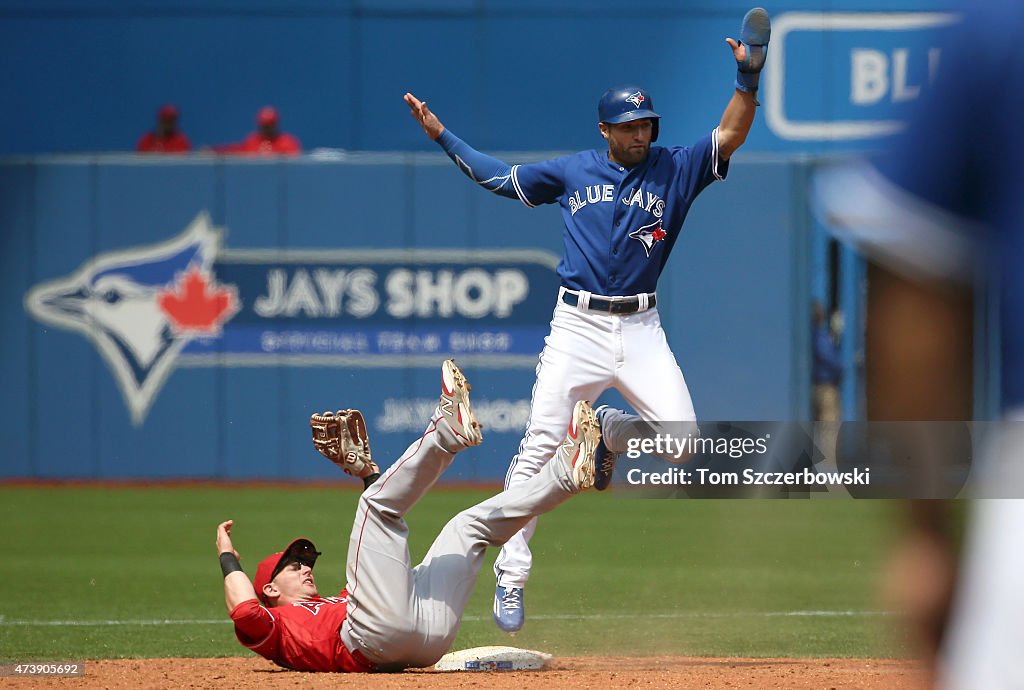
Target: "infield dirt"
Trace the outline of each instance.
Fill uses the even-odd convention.
[[[286,671],[258,658],[97,660],[87,662],[85,677],[5,679],[4,687],[16,688],[63,687],[96,688],[266,688],[370,687],[385,689],[410,688],[488,688],[498,690],[521,690],[525,688],[577,688],[600,687],[631,688],[785,688],[789,689],[852,688],[869,690],[922,689],[930,686],[926,673],[917,662],[906,660],[864,659],[759,659],[680,657],[577,657],[556,659],[551,670],[531,672],[441,673],[424,670],[413,670],[392,674],[317,674]]]

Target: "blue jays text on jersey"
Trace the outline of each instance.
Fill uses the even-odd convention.
[[[587,205],[615,200],[615,185],[607,184],[605,185],[592,185],[583,190],[577,190],[569,194],[568,199],[569,210],[572,215]],[[627,206],[638,205],[659,219],[664,215],[665,201],[656,194],[649,192],[645,196],[642,187],[635,188],[621,198],[621,203]]]
[[[610,296],[653,293],[690,208],[697,195],[712,181],[725,179],[729,163],[719,159],[717,129],[697,141],[692,147],[651,147],[648,159],[629,170],[609,159],[606,151],[591,150],[538,163],[511,166],[475,150],[446,129],[436,141],[466,174],[486,189],[510,198],[517,198],[528,206],[559,202],[565,226],[563,256],[557,270],[564,287]]]

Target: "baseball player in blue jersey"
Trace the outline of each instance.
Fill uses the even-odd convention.
[[[754,118],[759,75],[764,64],[770,33],[769,15],[760,7],[746,13],[738,40],[726,39],[738,64],[735,90],[717,126],[689,147],[651,146],[658,139],[660,118],[646,89],[631,84],[607,90],[598,103],[598,127],[608,150],[593,150],[534,164],[511,165],[476,151],[446,128],[424,102],[407,92],[404,99],[429,138],[435,140],[465,174],[487,190],[530,206],[559,203],[564,224],[564,252],[557,270],[561,282],[549,333],[539,360],[530,416],[524,438],[506,476],[506,486],[528,481],[554,454],[577,400],[593,400],[610,387],[619,390],[638,415],[601,406],[597,411],[601,426],[596,487],[607,488],[616,458],[641,419],[651,431],[660,422],[695,422],[695,413],[687,385],[662,328],[657,308],[656,286],[693,201],[709,183],[726,178],[730,158],[746,138]],[[506,632],[516,632],[524,623],[523,591],[532,562],[528,542],[535,528],[536,520],[507,542],[496,562],[495,622]]]
[[[952,419],[943,414],[966,398],[968,411],[978,389],[948,375],[948,368],[960,366],[963,358],[988,359],[989,353],[970,341],[981,325],[993,329],[991,313],[982,318],[951,306],[951,283],[962,281],[961,289],[971,295],[978,273],[994,283],[999,324],[989,334],[1000,346],[998,367],[1002,424],[986,443],[974,442],[980,451],[970,471],[978,499],[967,503],[960,565],[955,564],[956,531],[940,501],[921,501],[914,512],[914,526],[891,573],[903,607],[915,615],[923,638],[940,646],[935,686],[950,689],[1024,689],[1024,589],[1021,585],[1024,568],[1024,258],[1024,128],[1024,55],[1013,38],[1024,28],[1024,6],[1017,0],[966,0],[953,5],[960,20],[942,46],[939,72],[905,131],[876,165],[828,172],[817,181],[818,203],[868,255],[900,278],[888,280],[883,294],[873,285],[871,296],[893,313],[875,337],[875,355],[901,366],[888,368],[884,384],[891,419]],[[943,461],[945,448],[928,448],[928,457]],[[992,434],[993,425],[978,425],[976,435]],[[935,634],[946,614],[950,615],[943,637]],[[979,257],[983,262],[980,272],[973,263]]]

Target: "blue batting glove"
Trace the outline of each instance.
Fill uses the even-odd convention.
[[[740,31],[740,43],[746,46],[746,55],[744,59],[737,62],[738,66],[735,87],[740,91],[753,93],[755,105],[759,105],[756,97],[759,84],[759,77],[765,63],[771,31],[770,19],[766,11],[762,8],[754,8],[747,13],[743,19]]]

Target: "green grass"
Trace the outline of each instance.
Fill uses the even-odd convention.
[[[589,492],[542,518],[534,543],[535,567],[526,594],[527,626],[511,643],[560,654],[894,657],[907,653],[895,617],[880,613],[878,578],[896,517],[894,506],[885,502],[842,500],[627,500]],[[7,587],[0,604],[0,660],[189,656],[233,656],[247,653],[236,643],[226,616],[214,540],[216,523],[235,518],[235,543],[251,576],[259,559],[300,535],[312,539],[324,554],[316,566],[321,593],[335,593],[343,584],[345,551],[357,494],[351,489],[273,488],[201,488],[1,487],[0,492],[0,574]],[[441,526],[458,511],[489,495],[489,491],[440,489],[430,493],[410,514],[412,556],[418,562]],[[511,642],[490,621],[493,548],[468,607],[456,648]],[[95,621],[163,621],[197,621],[188,623],[96,625]]]

